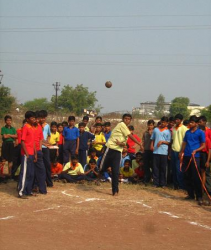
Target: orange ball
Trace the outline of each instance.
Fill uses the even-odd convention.
[[[111,81],[107,81],[105,84],[105,85],[107,88],[111,88],[112,86],[112,82]]]

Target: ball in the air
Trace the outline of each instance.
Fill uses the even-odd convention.
[[[105,85],[107,88],[111,88],[112,86],[112,82],[111,81],[107,81],[105,84]]]

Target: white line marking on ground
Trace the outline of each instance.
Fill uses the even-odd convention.
[[[83,201],[76,202],[79,204],[84,202],[95,201],[103,201],[106,199],[94,198],[88,198]]]
[[[208,225],[203,225],[196,222],[188,222],[189,224],[197,226],[208,229],[209,230],[211,230],[211,227],[207,226]]]
[[[151,209],[152,207],[145,204],[141,201],[139,201],[135,203],[140,204],[145,207]]]
[[[1,218],[0,219],[1,220],[6,220],[14,218],[14,216],[9,216]]]
[[[40,212],[44,211],[51,210],[58,208],[60,208],[60,206],[55,206],[57,207],[52,207],[44,209],[36,210],[32,212]]]
[[[80,198],[80,196],[70,195],[72,194],[67,194],[66,191],[62,191],[61,193],[68,196],[73,197]]]
[[[173,213],[163,211],[159,211],[160,214],[165,214],[173,218],[179,218],[181,217],[171,214]]]

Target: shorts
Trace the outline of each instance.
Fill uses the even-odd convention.
[[[12,162],[13,161],[14,153],[14,143],[12,142],[6,142],[4,141],[2,145],[2,155],[1,155],[3,159],[9,162]]]
[[[207,161],[207,158],[208,156],[206,152],[201,152],[200,155],[200,168],[204,170],[206,170],[206,166],[205,165]]]

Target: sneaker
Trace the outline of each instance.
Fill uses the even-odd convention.
[[[188,195],[189,196],[187,196],[183,199],[188,200],[194,200],[195,198],[196,197],[192,197]]]
[[[27,199],[29,198],[25,195],[18,195],[18,198],[23,199]]]

